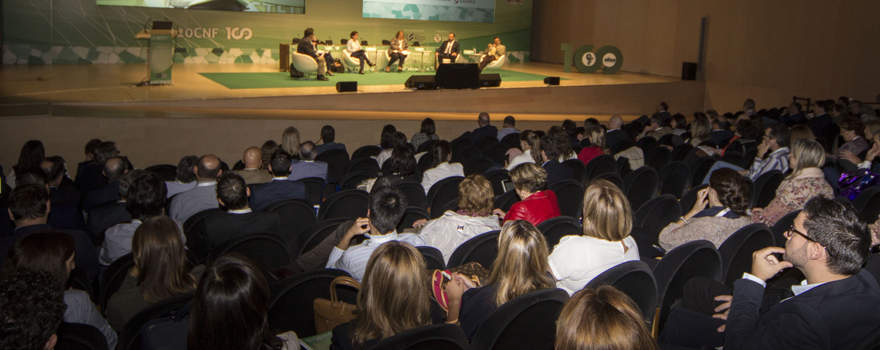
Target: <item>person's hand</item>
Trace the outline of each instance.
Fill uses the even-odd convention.
[[[715,301],[725,301],[713,310],[717,313],[711,317],[721,319],[726,321],[729,313],[729,309],[731,305],[732,295],[721,295],[714,298]],[[725,332],[726,324],[721,326],[716,330],[719,332]]]
[[[492,213],[494,215],[496,215],[502,218],[506,216],[506,212],[505,212],[500,209],[494,209]]]
[[[755,252],[753,256],[751,274],[765,281],[771,278],[781,271],[785,269],[793,267],[792,262],[780,261],[772,254],[785,253],[785,248],[777,247],[768,247]]]
[[[758,149],[757,155],[756,155],[758,159],[762,159],[766,153],[769,149],[770,145],[769,144],[769,139],[765,138],[758,146],[757,151]]]
[[[856,165],[860,164],[862,162],[861,159],[859,159],[857,155],[848,150],[843,150],[842,152],[841,150],[840,158],[848,161]]]
[[[347,239],[349,240],[355,236],[360,235],[366,233],[370,231],[370,222],[369,218],[365,218],[361,217],[362,218],[357,218],[355,224],[350,227],[346,234]]]
[[[455,57],[456,55],[457,57],[457,53],[453,52],[452,54],[451,52],[451,56]]]
[[[465,291],[473,287],[469,286],[465,280],[469,280],[467,278],[458,273],[453,273],[452,278],[446,285],[445,290],[449,299],[450,305],[454,302],[460,302],[463,294]]]
[[[878,220],[874,222],[875,223],[869,225],[869,227],[871,234],[872,242],[872,246],[880,245],[880,215],[878,215]]]
[[[707,207],[708,203],[708,193],[709,189],[705,188],[698,191],[697,198],[691,211],[686,214],[686,218],[688,219],[694,216],[701,211]]]
[[[879,154],[880,156],[880,143],[875,143],[875,145],[871,148],[867,152],[865,160],[868,161],[873,161]]]
[[[414,222],[412,226],[414,228],[421,228],[427,224],[428,220],[423,218],[424,219],[419,219]]]
[[[764,209],[762,208],[756,208],[758,207],[751,209],[751,213],[752,217],[753,217],[757,216],[762,215]]]

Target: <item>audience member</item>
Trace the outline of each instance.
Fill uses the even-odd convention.
[[[805,116],[802,111],[802,105],[797,102],[792,102],[788,108],[788,115],[783,116],[779,118],[779,123],[785,124],[790,127],[799,124],[804,124],[807,120]]]
[[[273,175],[272,181],[254,186],[250,194],[250,207],[255,211],[259,211],[273,203],[284,200],[293,199],[307,199],[305,185],[298,181],[289,181],[288,177],[290,173],[291,161],[290,155],[282,149],[278,149],[273,154],[269,163],[268,171]],[[216,208],[216,191],[214,194],[214,205]]]
[[[133,170],[135,174],[127,191],[126,208],[132,219],[129,223],[116,224],[105,231],[104,240],[100,252],[100,264],[107,266],[119,258],[131,252],[132,240],[137,228],[145,221],[150,218],[163,215],[166,203],[166,197],[165,188],[161,178],[157,174],[140,170]]]
[[[569,146],[573,148],[580,146],[580,141],[578,138],[577,125],[573,120],[569,119],[565,119],[561,126],[563,133],[564,138],[568,141]],[[551,126],[550,133],[554,133],[554,128]]]
[[[270,292],[268,283],[254,263],[246,258],[235,253],[230,253],[219,257],[212,266],[206,269],[198,284],[190,313],[189,330],[187,337],[187,349],[237,349],[260,350],[301,350],[299,338],[291,331],[276,336],[271,331],[268,320],[268,311],[270,300]],[[236,322],[236,327],[229,327],[229,322]]]
[[[746,172],[740,171],[741,174],[745,175],[753,181],[765,173],[772,170],[779,170],[784,173],[788,171],[789,167],[788,157],[790,152],[789,148],[791,131],[786,125],[775,125],[766,129],[764,139],[758,146],[758,152],[750,169]],[[772,153],[767,155],[768,150]]]
[[[193,215],[207,209],[217,208],[216,195],[216,179],[223,173],[220,159],[213,155],[204,155],[199,159],[198,165],[193,168],[196,175],[197,184],[194,189],[178,194],[171,200],[170,207],[170,216],[177,221],[183,223]]]
[[[519,135],[520,142],[520,146],[522,150],[522,154],[516,156],[511,159],[505,169],[509,171],[521,164],[526,163],[535,163],[535,156],[532,152],[532,150],[540,151],[540,137],[534,132],[530,130],[525,130]]]
[[[677,113],[672,117],[670,127],[673,129],[672,132],[675,135],[680,136],[687,132],[687,121],[685,116],[680,113]]]
[[[411,149],[405,145],[395,147],[392,151],[390,158],[384,162],[383,175],[374,179],[368,179],[359,185],[357,189],[362,189],[369,192],[376,188],[386,186],[393,186],[403,182],[418,183],[415,173],[417,164]]]
[[[813,132],[816,137],[823,137],[829,145],[833,139],[839,136],[828,131],[831,130],[830,126],[833,122],[832,117],[828,114],[834,106],[826,101],[818,101],[813,105],[812,110],[814,117],[808,120],[806,124]]]
[[[578,159],[585,165],[588,164],[590,160],[601,155],[608,154],[609,151],[606,145],[606,137],[608,133],[599,126],[593,126],[584,130],[590,142],[590,146],[582,148],[578,155]]]
[[[284,150],[293,158],[297,158],[300,145],[300,133],[295,127],[291,126],[284,130],[281,142],[278,147]]]
[[[3,263],[2,276],[12,275],[15,271],[42,271],[51,273],[58,281],[68,281],[71,272],[76,266],[74,259],[75,251],[75,240],[68,234],[57,231],[42,231],[29,234],[18,241],[9,252]],[[89,294],[81,290],[64,288],[62,284],[58,284],[59,291],[63,291],[63,299],[66,306],[62,318],[64,322],[86,324],[97,328],[105,337],[108,344],[108,349],[114,349],[117,341],[117,334],[108,324],[90,299]]]
[[[85,146],[85,160],[79,163],[77,167],[76,177],[74,181],[75,187],[79,190],[82,198],[89,192],[102,186],[107,182],[101,173],[103,170],[102,164],[99,164],[96,153],[96,148],[103,142],[99,139],[91,139]]]
[[[227,208],[227,212],[214,215],[210,215],[200,222],[203,228],[196,227],[187,232],[186,246],[198,261],[204,261],[212,250],[231,239],[256,234],[275,234],[281,236],[280,221],[278,214],[269,212],[253,212],[248,205],[250,190],[246,185],[242,177],[234,173],[225,173],[219,177],[216,192],[217,200],[221,207]],[[190,232],[198,233],[190,236]]]
[[[742,120],[737,122],[734,136],[726,146],[722,150],[721,155],[727,154],[728,150],[744,155],[747,151],[757,149],[758,141],[762,136],[762,132],[756,122],[749,120]],[[736,145],[732,149],[731,145]],[[738,141],[735,144],[734,141]]]
[[[562,150],[562,145],[567,142],[559,136],[546,135],[540,139],[540,154],[536,155],[542,159],[542,166],[547,173],[547,184],[550,185],[559,181],[566,180],[574,178],[574,174],[572,169],[561,164],[559,160]]]
[[[5,349],[30,350],[50,350],[54,348],[58,338],[55,333],[62,321],[65,306],[60,287],[61,283],[48,272],[41,272],[21,271],[8,276],[0,282],[0,339],[0,348]]]
[[[623,121],[622,117],[618,115],[615,115],[610,118],[606,138],[606,144],[608,149],[613,149],[620,142],[624,140],[631,139],[626,131],[622,130],[623,125]]]
[[[863,123],[858,119],[849,117],[845,119],[839,124],[840,128],[840,136],[844,139],[845,143],[839,147],[835,153],[831,157],[831,162],[837,162],[843,152],[849,152],[856,155],[860,154],[861,152],[870,148],[870,146],[865,139]]]
[[[429,118],[425,118],[421,123],[420,131],[412,136],[410,143],[417,151],[421,145],[428,141],[435,141],[439,140],[439,136],[436,133],[436,127],[433,119]]]
[[[666,226],[659,235],[659,242],[661,247],[668,251],[691,241],[703,239],[711,241],[717,248],[733,233],[752,222],[752,218],[748,215],[750,192],[750,184],[744,177],[734,170],[723,168],[712,173],[708,187],[699,191],[693,208],[678,220]]]
[[[726,121],[724,121],[720,118],[716,118],[715,120],[711,121],[711,132],[709,138],[716,146],[723,146],[733,137],[733,133],[729,129],[730,124]]]
[[[606,349],[659,350],[658,346],[645,324],[640,310],[633,300],[624,293],[610,285],[604,285],[594,289],[584,289],[574,294],[568,301],[562,310],[557,323],[555,350],[595,350]]]
[[[383,127],[381,134],[380,143],[379,145],[382,150],[376,157],[377,164],[381,167],[384,163],[384,161],[390,158],[392,152],[395,147],[400,146],[405,146],[405,144],[400,144],[398,143],[396,126],[395,128],[392,124],[388,124]],[[404,135],[404,143],[406,142]]]
[[[496,309],[505,303],[523,294],[542,289],[555,288],[555,282],[548,274],[548,248],[544,236],[535,226],[524,220],[508,221],[501,230],[498,240],[498,251],[494,261],[489,279],[482,287],[478,287],[469,277],[455,272],[445,288],[449,301],[447,323],[458,323],[468,338],[472,339],[476,331]]]
[[[167,198],[170,198],[175,195],[184,192],[194,189],[197,186],[196,177],[194,170],[198,163],[198,157],[194,155],[181,157],[176,170],[176,176],[174,181],[165,181],[166,193]]]
[[[511,179],[515,187],[515,191],[521,200],[513,205],[507,213],[499,209],[495,209],[494,214],[503,217],[503,221],[520,220],[525,220],[534,225],[539,224],[544,221],[561,215],[556,195],[552,190],[546,189],[547,181],[547,173],[543,168],[532,163],[526,163],[518,166],[510,172]]]
[[[668,118],[664,118],[659,115],[661,114],[654,114],[651,118],[650,125],[646,126],[639,138],[646,137],[644,136],[652,137],[658,139],[663,136],[673,133],[673,129],[671,127],[671,116]]]
[[[451,159],[451,151],[450,144],[446,141],[436,141],[431,147],[432,167],[424,172],[421,183],[427,195],[432,185],[451,176],[464,176],[463,168],[460,163],[450,163]]]
[[[335,130],[332,126],[328,125],[324,125],[321,130],[320,139],[321,144],[317,146],[317,155],[327,151],[332,150],[341,150],[347,152],[344,144],[335,142]]]
[[[120,199],[119,190],[119,181],[122,176],[128,172],[126,165],[125,159],[118,156],[107,159],[104,163],[104,167],[103,174],[107,180],[107,183],[101,187],[90,192],[86,195],[83,209],[89,214],[93,208],[106,203],[118,201]]]
[[[268,167],[271,158],[275,151],[279,149],[279,145],[273,140],[267,140],[261,147],[262,160],[261,162],[260,169],[266,170]]]
[[[455,209],[447,211],[437,218],[429,221],[423,219],[415,222],[414,226],[420,228],[419,235],[426,245],[437,248],[447,262],[456,248],[469,239],[486,232],[500,229],[498,218],[492,214],[493,202],[493,191],[491,183],[482,175],[477,174],[466,177],[459,185]]]
[[[116,293],[109,297],[106,313],[107,319],[112,327],[121,330],[136,315],[142,310],[155,303],[171,297],[192,292],[196,286],[194,276],[188,272],[184,244],[179,226],[169,217],[163,215],[148,219],[136,229],[131,244],[132,257],[135,266],[131,268]]]
[[[655,111],[655,115],[658,115],[663,121],[668,120],[672,118],[672,116],[668,111],[668,104],[665,102],[661,102],[656,106]]]
[[[82,214],[80,206],[81,202],[80,193],[72,186],[63,184],[67,178],[65,162],[59,155],[45,158],[41,167],[46,176],[47,183],[49,187],[49,198],[53,208],[48,219],[48,224],[54,228],[62,230],[68,229],[77,230],[85,230],[86,226]]]
[[[694,147],[698,147],[705,142],[711,142],[710,137],[712,130],[712,125],[708,118],[702,117],[698,117],[692,122],[691,127],[691,137],[689,141],[689,144]]]
[[[431,324],[430,295],[425,285],[424,273],[426,269],[424,259],[417,249],[405,242],[390,241],[377,247],[366,263],[361,289],[357,297],[357,308],[354,319],[349,323],[343,324],[333,329],[331,349],[351,350],[356,349],[368,349],[383,339],[408,330]]]
[[[520,132],[516,127],[516,121],[514,117],[509,115],[509,116],[505,117],[502,124],[502,129],[498,130],[497,137],[499,141],[503,140],[506,136],[513,134],[519,134]]]
[[[247,185],[265,183],[272,180],[272,176],[263,165],[262,153],[260,149],[255,147],[246,148],[242,158],[242,163],[244,164],[245,168],[241,170],[234,170],[234,172],[242,177]]]
[[[142,171],[131,171],[122,177],[119,184],[120,200],[114,203],[110,203],[94,208],[88,216],[87,223],[87,232],[96,246],[100,246],[103,242],[106,230],[114,225],[124,223],[129,223],[132,219],[131,215],[126,208],[127,197],[135,179],[142,174]]]
[[[490,117],[488,113],[483,112],[478,115],[478,123],[479,127],[470,132],[467,132],[461,136],[466,137],[475,145],[484,138],[489,137],[497,137],[498,129],[494,126],[490,125]]]
[[[807,126],[802,124],[798,124],[791,127],[790,142],[792,143],[796,140],[800,139],[811,140],[817,140],[811,129]]]
[[[368,217],[357,219],[355,224],[349,228],[331,251],[326,264],[326,268],[334,268],[344,270],[350,273],[353,278],[359,281],[364,278],[367,261],[375,250],[382,245],[392,241],[398,241],[420,246],[424,245],[423,239],[415,234],[398,234],[396,227],[405,212],[407,203],[405,196],[399,189],[388,186],[376,188],[370,195]],[[350,244],[353,238],[359,235],[363,235],[368,238],[360,244],[351,246]]]
[[[550,271],[555,279],[557,287],[563,289],[571,295],[580,290],[594,278],[606,270],[623,262],[640,259],[636,241],[629,235],[632,228],[632,211],[626,197],[617,186],[606,180],[598,179],[589,182],[583,198],[583,236],[564,236],[553,249],[549,259]]]
[[[45,158],[45,150],[42,142],[38,140],[30,140],[25,143],[21,150],[17,163],[13,166],[11,171],[6,175],[6,183],[13,190],[16,186],[16,174],[20,174],[22,171],[30,169],[39,169],[41,164]]]
[[[802,209],[807,201],[815,197],[820,196],[827,198],[833,198],[835,192],[825,179],[821,168],[825,162],[825,156],[823,148],[818,142],[811,140],[797,140],[792,143],[789,165],[792,171],[780,185],[776,191],[776,195],[766,208],[753,208],[752,213],[753,222],[760,222],[772,227],[778,220],[789,213]]]
[[[316,161],[317,153],[315,144],[311,141],[304,141],[299,148],[299,161],[292,162],[290,175],[288,176],[288,180],[293,181],[299,180],[305,178],[315,177],[327,180],[328,164],[322,161]]]

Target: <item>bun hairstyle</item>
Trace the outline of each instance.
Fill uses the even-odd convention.
[[[751,184],[746,178],[733,169],[723,168],[715,171],[711,174],[709,185],[717,193],[718,198],[722,205],[739,215],[745,215],[750,206],[749,199],[749,195]]]

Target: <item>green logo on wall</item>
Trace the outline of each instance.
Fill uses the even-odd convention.
[[[593,52],[594,45],[585,45],[581,46],[572,54],[571,52],[572,48],[572,44],[562,44],[561,50],[565,53],[565,57],[564,72],[571,72],[572,61],[581,73],[594,73],[604,67],[602,74],[613,74],[620,70],[623,64],[623,54],[619,49],[613,46],[604,46]]]

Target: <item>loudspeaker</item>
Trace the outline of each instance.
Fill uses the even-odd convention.
[[[697,67],[698,67],[697,63],[689,62],[683,62],[682,67],[682,73],[681,80],[696,80]]]
[[[500,74],[480,74],[480,87],[499,87],[501,83],[501,78]]]
[[[435,81],[438,88],[451,89],[476,89],[480,87],[480,72],[478,64],[441,64],[436,72]]]
[[[337,92],[357,92],[357,82],[355,81],[351,81],[347,82],[339,82],[336,84],[336,88]]]
[[[559,85],[560,83],[560,77],[545,77],[543,81],[545,85]]]
[[[415,88],[419,90],[429,90],[437,88],[435,82],[435,77],[430,75],[412,75],[405,83],[405,88]]]

